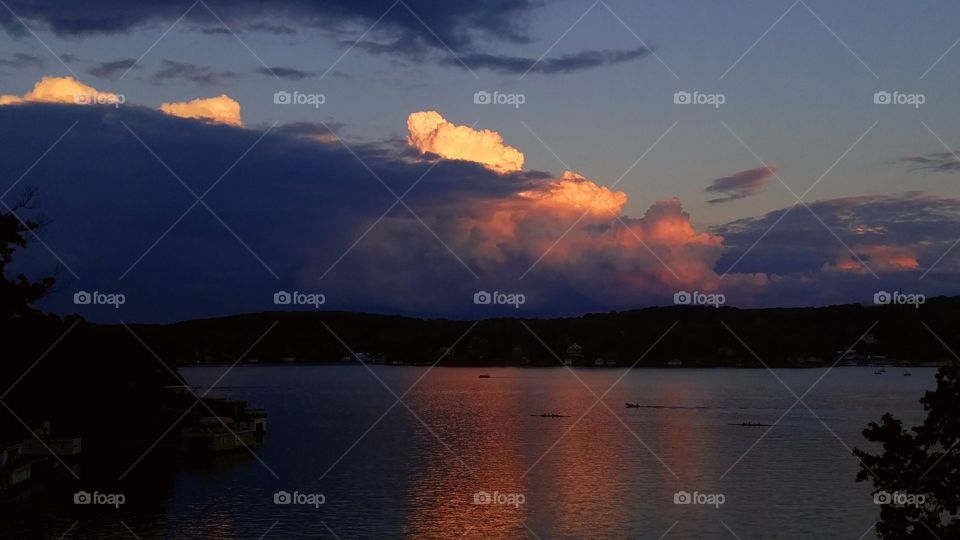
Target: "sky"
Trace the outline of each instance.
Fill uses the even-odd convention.
[[[960,7],[950,2],[849,1],[691,2],[373,1],[184,2],[4,1],[0,9],[0,201],[11,207],[30,186],[37,188],[35,207],[17,211],[49,220],[18,264],[31,276],[56,271],[59,287],[40,307],[101,320],[160,322],[271,309],[313,309],[317,306],[273,303],[277,291],[323,294],[322,309],[349,309],[428,316],[552,316],[673,304],[677,293],[699,291],[739,307],[872,303],[880,290],[934,295],[958,293],[960,198],[956,99],[960,33],[953,24]],[[74,302],[79,291],[124,294],[123,306]],[[473,301],[479,291],[523,295],[524,304],[489,304]]]

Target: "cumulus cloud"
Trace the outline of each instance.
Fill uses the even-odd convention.
[[[423,111],[410,114],[407,121],[409,144],[422,153],[432,153],[448,159],[458,159],[479,163],[499,172],[505,173],[519,171],[523,168],[524,157],[522,153],[513,147],[504,145],[500,134],[489,130],[476,130],[468,126],[452,124],[435,111]]]
[[[410,154],[383,142],[350,144],[353,152],[324,140],[330,132],[307,123],[270,131],[205,201],[230,230],[199,208],[182,218],[188,194],[116,119],[120,119],[152,147],[196,191],[202,191],[261,136],[259,132],[180,120],[142,107],[103,108],[27,103],[0,109],[0,124],[21,135],[0,146],[0,174],[11,175],[26,169],[69,124],[79,119],[74,132],[57,146],[56,155],[69,160],[71,181],[63,181],[62,160],[43,159],[32,172],[51,225],[43,230],[44,241],[88,283],[112,282],[139,260],[123,281],[123,291],[136,300],[123,308],[130,320],[158,321],[275,309],[271,299],[278,288],[326,292],[328,308],[443,316],[490,315],[473,304],[471,295],[479,289],[523,292],[527,297],[524,314],[559,315],[670,303],[675,290],[723,291],[731,305],[803,305],[868,300],[878,288],[916,290],[918,274],[930,268],[950,246],[960,225],[960,201],[917,193],[837,199],[809,204],[883,279],[882,284],[849,265],[851,255],[806,209],[782,210],[699,231],[678,199],[644,202],[648,210],[640,217],[622,216],[628,197],[578,174],[515,170],[506,175],[484,161],[410,159]],[[956,292],[960,277],[959,257],[947,256],[923,281],[922,293]],[[42,270],[57,262],[40,248],[23,264]],[[67,312],[75,310],[69,294],[53,295],[45,307]],[[399,193],[429,171],[429,177],[408,193],[401,207],[379,181]],[[747,249],[780,217],[782,221],[745,257]],[[743,260],[729,276],[721,273],[743,255]],[[111,159],[103,159],[103,146],[109,146]]]
[[[94,104],[117,104],[125,102],[123,96],[108,92],[102,92],[71,77],[42,77],[40,81],[36,83],[32,90],[22,96],[8,95],[0,95],[0,105],[9,105],[29,102],[73,104],[81,105]]]
[[[161,103],[160,110],[166,114],[183,118],[199,119],[238,127],[242,126],[240,103],[224,94],[215,97],[194,99],[186,102]]]
[[[716,204],[744,198],[758,194],[772,179],[776,173],[776,167],[762,167],[738,172],[732,175],[715,179],[705,190],[706,192],[722,194],[724,196],[708,200],[709,204]]]
[[[742,219],[713,229],[715,233],[723,236],[728,247],[720,266],[730,265],[742,258],[736,267],[742,271],[761,271],[780,274],[813,272],[828,270],[868,273],[863,262],[874,272],[896,273],[923,270],[937,264],[937,269],[946,270],[952,262],[948,260],[937,262],[956,240],[956,231],[960,229],[960,201],[916,192],[892,195],[845,197],[814,202],[807,204],[814,214],[801,207],[777,210],[759,217]],[[763,240],[750,250],[751,245],[764,234]]]

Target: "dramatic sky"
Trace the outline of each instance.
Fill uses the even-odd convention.
[[[697,1],[345,0],[77,2],[2,0],[0,12],[0,202],[12,208],[28,189],[37,189],[32,206],[16,213],[47,220],[15,268],[34,276],[56,272],[59,287],[40,307],[99,320],[164,321],[273,309],[276,291],[323,293],[326,308],[435,316],[557,315],[671,304],[676,291],[722,292],[733,306],[789,306],[872,301],[875,291],[960,294],[960,132],[956,94],[960,81],[960,5],[951,2],[874,0]],[[522,293],[522,307],[474,305],[479,290]],[[77,291],[125,294],[122,307],[73,304]]]

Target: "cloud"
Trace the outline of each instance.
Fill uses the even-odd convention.
[[[39,57],[22,53],[15,53],[10,59],[0,59],[0,67],[7,67],[20,70],[25,69],[40,69],[45,66],[45,62]]]
[[[317,72],[309,72],[287,67],[262,67],[255,70],[256,73],[263,75],[272,77],[276,76],[282,79],[297,81],[316,76]]]
[[[730,265],[742,257],[736,268],[745,271],[758,271],[774,273],[815,272],[823,269],[867,272],[858,259],[862,260],[875,272],[898,272],[931,268],[955,241],[960,225],[960,201],[915,192],[894,195],[845,197],[814,202],[807,204],[816,216],[801,207],[774,211],[759,217],[741,219],[722,226],[713,228],[712,232],[724,236],[728,249],[719,266]],[[951,261],[943,260],[936,267],[946,270]],[[751,251],[749,247],[765,234],[763,238]],[[852,255],[842,244],[849,246],[857,256]]]
[[[941,152],[919,155],[901,157],[899,161],[911,164],[915,169],[946,173],[952,173],[960,171],[960,160],[954,152]]]
[[[156,84],[163,84],[172,80],[182,80],[205,86],[214,86],[227,84],[237,79],[238,75],[231,71],[216,71],[209,66],[173,61],[164,59],[159,69],[149,79]]]
[[[472,0],[449,0],[442,2],[427,0],[408,0],[403,4],[387,11],[391,4],[376,0],[334,0],[323,2],[310,2],[302,0],[278,0],[267,5],[257,0],[218,1],[208,0],[207,5],[232,28],[251,27],[267,32],[282,33],[288,28],[331,28],[350,24],[365,29],[378,20],[377,30],[389,35],[401,35],[408,44],[441,49],[441,41],[456,49],[467,48],[477,37],[495,37],[516,42],[526,41],[525,28],[530,12],[541,4],[534,0],[498,0],[483,2]],[[61,0],[7,0],[10,10],[28,23],[38,23],[61,35],[77,35],[125,32],[152,22],[176,20],[183,15],[184,7],[166,2],[134,2],[120,3],[110,0],[91,0],[81,5]],[[207,9],[191,9],[185,17],[186,21],[212,27],[212,18]],[[17,20],[6,9],[0,17],[8,28],[18,28]]]
[[[732,175],[715,179],[705,190],[706,192],[722,194],[724,196],[708,200],[709,204],[716,204],[744,198],[758,194],[772,179],[776,173],[776,167],[762,167],[738,172]]]
[[[119,104],[125,101],[122,95],[99,91],[92,87],[82,83],[71,77],[44,77],[36,83],[32,90],[22,96],[8,95],[0,95],[0,105],[22,104],[28,102],[72,104],[76,105],[105,104]]]
[[[373,54],[387,54],[421,60],[429,56],[439,64],[461,67],[460,62],[450,58],[451,50],[471,68],[488,69],[502,73],[523,73],[535,63],[536,59],[492,54],[480,48],[487,44],[531,44],[530,28],[534,13],[548,3],[538,0],[444,0],[409,0],[395,5],[381,0],[332,0],[321,2],[301,0],[279,0],[265,4],[258,0],[208,0],[205,4],[231,28],[281,35],[291,35],[302,29],[318,29],[332,36],[344,47],[355,47]],[[160,1],[118,3],[111,0],[90,0],[82,5],[61,0],[8,0],[9,8],[29,24],[43,26],[62,36],[129,32],[135,28],[158,21],[173,22],[182,18],[203,34],[232,34],[202,7],[189,10],[184,18],[183,7]],[[646,47],[627,50],[590,50],[540,61],[531,72],[542,74],[561,74],[638,59],[651,53]],[[22,26],[6,9],[0,12],[0,23],[11,31],[23,32]],[[361,31],[367,39],[354,43]]]
[[[161,103],[160,110],[169,115],[184,118],[200,119],[238,127],[242,126],[240,103],[224,94],[208,98],[199,98],[186,102]]]
[[[523,74],[528,72],[548,75],[555,74],[564,74],[609,65],[613,65],[637,59],[648,55],[651,51],[644,47],[628,50],[607,50],[585,51],[553,58],[542,59],[538,62],[535,58],[473,53],[459,55],[459,59],[455,58],[444,60],[448,65],[462,66],[461,61],[472,69],[488,69],[499,73],[510,74]]]
[[[135,66],[137,62],[135,58],[128,58],[114,61],[102,62],[95,63],[95,65],[87,69],[87,73],[100,78],[113,79],[119,74],[123,74]]]
[[[503,144],[503,139],[498,133],[488,130],[476,130],[468,126],[456,125],[448,121],[435,111],[424,111],[410,114],[407,121],[408,133],[408,143],[422,153],[432,153],[448,159],[459,159],[482,164],[496,171],[503,173],[521,171],[525,156],[515,148]]]
[[[678,199],[639,201],[648,208],[640,217],[622,215],[628,197],[579,174],[516,169],[505,175],[485,159],[446,159],[389,144],[390,138],[371,143],[331,142],[326,128],[306,123],[284,126],[264,136],[256,130],[182,120],[137,105],[114,108],[25,103],[17,107],[0,107],[0,125],[18,134],[0,146],[0,176],[17,177],[74,121],[77,127],[31,173],[51,224],[40,232],[45,243],[82,278],[84,288],[125,292],[128,300],[121,313],[126,321],[161,321],[276,309],[271,299],[278,289],[325,292],[328,308],[442,316],[503,316],[471,301],[477,289],[525,293],[524,315],[560,315],[671,303],[676,290],[722,291],[731,305],[803,305],[868,300],[881,288],[956,293],[960,277],[960,260],[946,256],[921,283],[916,278],[948,249],[960,227],[960,201],[917,193],[843,198],[810,203],[811,208],[883,278],[879,281],[849,265],[851,256],[809,211],[785,209],[699,231]],[[27,274],[45,271],[59,262],[35,243],[18,262]],[[62,292],[47,299],[43,307],[61,312],[77,311],[69,292],[79,284],[61,283]],[[175,171],[193,191],[200,194],[229,172],[187,216],[183,214],[194,198],[165,168]],[[747,250],[781,215],[784,219],[744,257]],[[399,195],[411,188],[400,206],[383,184]],[[733,274],[720,275],[742,256]],[[124,124],[151,147],[146,150]],[[117,317],[103,310],[92,317]],[[468,140],[483,132],[469,129]]]

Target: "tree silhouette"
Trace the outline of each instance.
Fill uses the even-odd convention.
[[[7,320],[22,317],[33,312],[31,305],[45,295],[55,282],[54,277],[45,277],[37,281],[32,281],[22,273],[12,277],[7,277],[7,266],[11,262],[14,252],[27,246],[28,235],[43,224],[39,220],[22,220],[17,214],[18,210],[30,209],[35,193],[34,188],[28,188],[22,197],[5,211],[0,209],[0,320]]]
[[[875,502],[881,503],[880,520],[876,526],[877,535],[883,539],[960,538],[960,449],[955,448],[960,439],[960,368],[955,365],[942,368],[937,375],[937,387],[920,400],[927,414],[924,424],[905,430],[901,421],[886,413],[879,423],[871,422],[863,433],[867,440],[882,444],[883,452],[876,456],[862,449],[855,449],[854,454],[862,461],[856,481],[872,480],[874,485]]]

